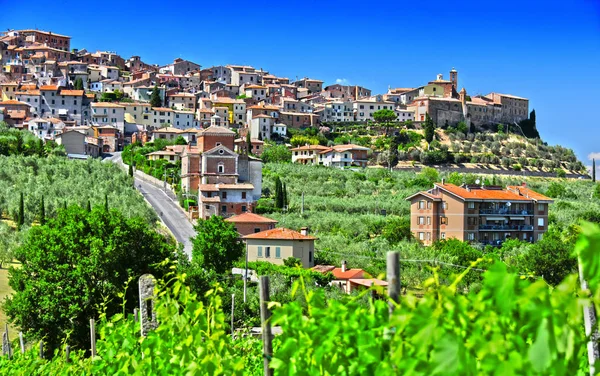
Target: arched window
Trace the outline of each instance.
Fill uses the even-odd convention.
[[[224,173],[224,166],[221,162],[219,165],[218,163],[218,173]]]

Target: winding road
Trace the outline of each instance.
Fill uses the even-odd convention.
[[[183,250],[191,260],[192,244],[190,238],[196,235],[193,227],[179,206],[179,204],[170,197],[160,188],[134,176],[136,189],[144,196],[147,201],[154,209],[161,220],[172,233],[177,241],[183,245]],[[120,152],[115,152],[102,161],[115,163],[126,169],[126,167],[123,163]]]

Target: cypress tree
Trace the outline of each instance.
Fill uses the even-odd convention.
[[[109,195],[105,194],[105,210],[108,212],[109,211],[108,196]]]
[[[24,223],[24,196],[22,192],[20,194],[19,213],[18,222],[18,226],[21,227]]]
[[[288,203],[287,188],[286,184],[284,183],[283,182],[282,193],[283,198],[282,201],[282,208],[287,207]]]
[[[277,175],[275,182],[275,204],[276,208],[282,208],[283,206],[283,199],[282,184],[280,179]]]
[[[595,182],[596,182],[596,168],[595,159],[593,159],[592,170],[592,181]]]
[[[133,177],[133,168],[132,164],[129,164],[129,176]]]
[[[251,154],[252,150],[251,141],[251,133],[249,128],[248,131],[246,135],[246,153],[247,155]]]
[[[161,99],[159,90],[157,85],[155,85],[152,91],[151,97],[150,100],[150,105],[153,107],[161,107],[162,105],[162,101]]]
[[[40,204],[40,216],[39,221],[41,226],[45,225],[46,221],[45,215],[45,211],[44,196],[42,196]]]
[[[87,208],[86,208],[88,212],[91,212],[91,204],[89,200],[87,202]]]

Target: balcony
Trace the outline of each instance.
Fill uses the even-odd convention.
[[[513,209],[513,210],[506,208],[493,208],[489,209],[480,209],[479,211],[480,215],[515,215],[519,216],[526,215],[533,215],[533,211],[531,210],[519,210]]]
[[[496,231],[533,231],[533,226],[531,225],[479,225],[479,230]]]

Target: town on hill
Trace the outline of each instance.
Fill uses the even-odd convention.
[[[207,67],[179,58],[163,66],[146,64],[140,56],[123,57],[112,51],[92,51],[71,48],[71,37],[49,31],[8,29],[0,38],[1,92],[0,119],[12,127],[29,130],[42,140],[52,140],[64,145],[69,156],[82,158],[120,151],[129,144],[144,143],[158,138],[170,140],[180,137],[195,146],[196,132],[211,126],[224,127],[236,133],[235,148],[260,157],[263,151],[274,145],[286,145],[292,151],[292,162],[344,167],[379,165],[389,167],[418,169],[424,165],[443,165],[454,171],[490,169],[498,173],[515,173],[548,176],[563,172],[574,177],[585,176],[585,168],[570,149],[548,146],[539,139],[534,110],[530,111],[528,99],[516,95],[493,92],[483,95],[470,95],[459,83],[459,72],[453,67],[446,78],[442,73],[418,87],[389,88],[386,93],[374,94],[370,89],[356,85],[325,84],[322,80],[307,77],[294,80],[246,65],[228,65]],[[151,158],[181,159],[181,155],[172,151],[154,150]]]
[[[0,33],[0,293],[0,325],[4,324],[0,374],[343,374],[348,375],[542,373],[583,374],[590,370],[586,350],[591,337],[588,316],[600,305],[598,263],[600,192],[594,171],[590,177],[572,150],[541,141],[535,114],[527,98],[505,93],[474,94],[460,85],[458,69],[424,79],[422,86],[390,88],[383,94],[358,85],[329,84],[315,78],[290,79],[247,65],[206,66],[179,58],[163,66],[146,63],[139,55],[125,58],[114,52],[71,48],[71,36],[34,29],[10,30]]]

